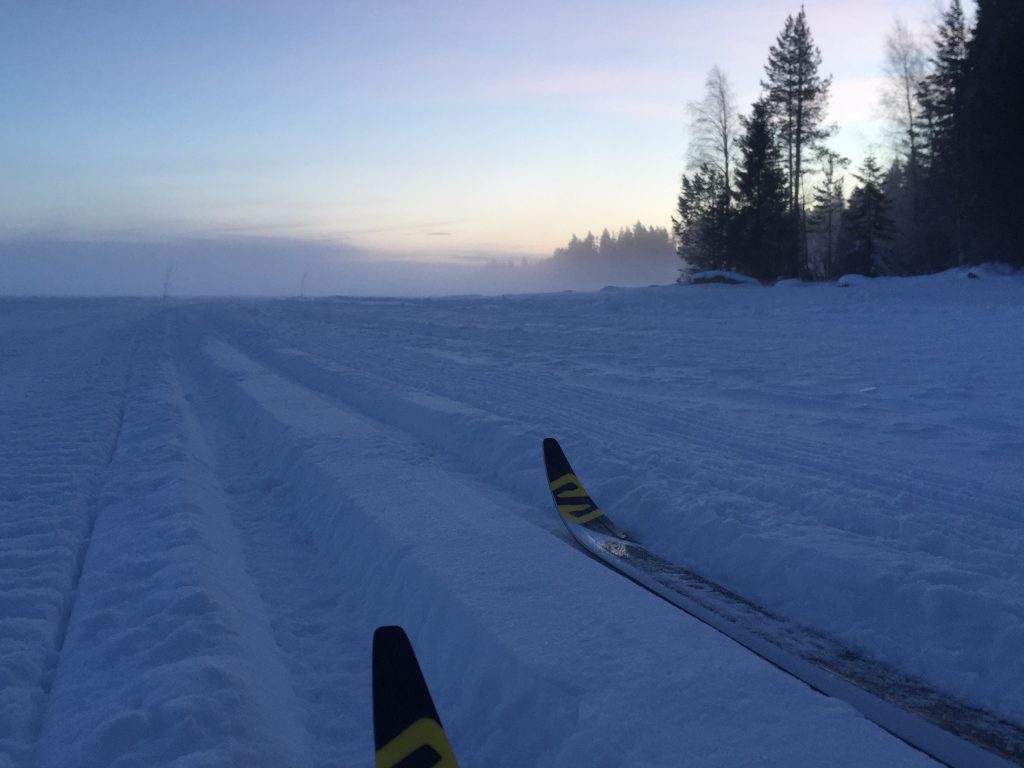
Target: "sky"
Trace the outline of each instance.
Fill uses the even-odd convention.
[[[769,47],[799,3],[768,0],[524,0],[520,2],[181,0],[171,2],[0,0],[0,91],[5,114],[0,123],[0,239],[133,240],[260,237],[335,242],[370,253],[457,260],[549,253],[576,234],[635,223],[669,226],[687,151],[687,102],[700,99],[707,70],[718,64],[735,85],[742,112],[757,96]],[[884,36],[897,14],[916,29],[936,15],[934,0],[808,0],[805,5],[812,33],[823,54],[823,71],[834,76],[829,118],[842,124],[833,146],[856,158],[869,149],[884,150],[877,108]]]

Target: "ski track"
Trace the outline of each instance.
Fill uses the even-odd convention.
[[[606,411],[612,401],[619,400],[611,418],[589,425],[587,429],[611,435],[625,424],[636,424],[645,429],[660,424],[667,428],[653,430],[651,437],[659,449],[685,447],[691,440],[702,441],[699,447],[741,452],[752,460],[765,460],[763,429],[738,430],[731,420],[710,418],[706,403],[683,410],[654,413],[666,405],[665,400],[653,400],[639,407],[623,401],[618,393],[606,393],[561,382],[555,388],[536,381],[536,376],[516,377],[514,370],[502,373],[501,400],[476,404],[480,407],[498,410],[502,404],[529,398],[543,417],[556,410],[573,409],[573,416]],[[778,467],[791,457],[800,468],[825,475],[834,474],[837,466],[853,464],[872,467],[874,472],[851,476],[863,483],[898,493],[905,490],[910,479],[921,482],[920,494],[938,491],[937,495],[921,497],[929,502],[950,507],[952,511],[978,510],[991,506],[994,514],[1013,519],[1008,507],[1015,497],[990,495],[976,483],[964,491],[961,480],[918,468],[911,474],[890,463],[883,463],[862,452],[855,452],[831,444],[792,440],[780,435],[772,435]],[[423,378],[433,384],[457,381],[465,400],[480,396],[473,388],[476,382],[463,376],[461,370],[448,370]],[[310,344],[309,335],[298,339],[288,338],[288,344]],[[427,354],[431,351],[417,351],[417,344],[410,344],[410,357]],[[393,369],[380,378],[394,381],[399,371]],[[837,459],[822,462],[821,456],[831,453]],[[319,344],[315,354],[323,356],[325,345]],[[740,439],[722,439],[728,432]]]
[[[1024,339],[998,336],[953,351],[964,361],[939,383],[913,372],[940,354],[921,339],[974,310],[968,293],[958,296],[937,329],[927,294],[904,305],[881,294],[775,306],[767,291],[750,306],[717,299],[680,312],[678,291],[500,299],[177,302],[0,301],[0,738],[0,767],[99,765],[365,765],[372,757],[368,655],[373,627],[396,620],[432,644],[416,648],[454,740],[481,764],[562,764],[584,755],[593,764],[663,764],[660,749],[627,741],[651,722],[675,723],[682,739],[701,710],[684,697],[671,712],[649,712],[629,674],[594,663],[606,686],[566,676],[580,655],[609,656],[585,636],[609,631],[591,582],[599,581],[620,611],[636,602],[661,635],[638,637],[620,627],[620,641],[637,647],[636,672],[655,681],[667,638],[685,637],[697,654],[710,639],[626,584],[576,563],[557,572],[571,605],[595,603],[579,626],[537,631],[515,623],[516,611],[568,610],[526,571],[519,589],[537,597],[502,612],[486,582],[466,588],[467,573],[509,578],[484,552],[457,564],[424,561],[430,537],[472,540],[489,516],[510,515],[552,535],[533,540],[537,567],[575,555],[553,510],[540,466],[540,438],[562,437],[587,485],[618,523],[663,555],[781,615],[829,633],[850,646],[1019,723],[1023,713],[1022,481],[1010,468],[1024,455],[1024,404],[1017,389]],[[906,368],[879,382],[877,362],[858,357],[857,337],[873,327],[841,328],[845,302],[876,301],[881,317],[911,329],[869,353],[900,360]],[[801,762],[823,745],[786,736],[786,726],[764,720],[750,726],[773,763]],[[782,332],[813,327],[799,356],[776,338],[777,361],[757,349],[762,325]],[[694,764],[730,764],[707,746],[733,737],[714,719],[695,744]],[[850,731],[866,751],[842,764],[891,754],[887,739],[855,725]],[[993,326],[1020,327],[1022,310],[1000,294],[990,307]],[[601,735],[582,726],[595,707],[630,713]],[[963,628],[983,621],[993,640],[965,660]],[[532,738],[511,763],[503,723],[529,727]],[[848,714],[827,704],[814,711],[828,732],[848,732]],[[749,675],[776,696],[804,695],[752,664]],[[971,379],[983,370],[1006,403],[978,402]],[[447,509],[453,530],[437,533],[415,508]],[[699,701],[709,675],[675,667]],[[710,345],[690,335],[722,323],[730,330]],[[954,415],[944,423],[912,405],[920,400]],[[738,713],[757,704],[750,694],[728,705]],[[514,679],[515,690],[495,700],[495,688]],[[893,764],[925,764],[896,750]]]
[[[378,395],[389,393],[394,402],[423,399],[420,392],[471,405],[479,419],[504,422],[494,441],[519,437],[519,456],[528,456],[544,432],[580,435],[582,456],[596,459],[583,476],[603,480],[599,497],[618,519],[651,542],[655,550],[777,611],[829,633],[852,617],[863,624],[861,632],[839,638],[866,655],[900,667],[979,706],[991,705],[991,696],[970,687],[1012,657],[1024,606],[1005,597],[1019,592],[1024,544],[1017,527],[1022,483],[1014,474],[989,484],[964,472],[932,471],[924,461],[904,469],[894,456],[816,439],[762,418],[737,418],[719,396],[700,391],[698,401],[688,407],[644,391],[631,400],[602,389],[603,377],[580,375],[576,361],[601,359],[580,337],[612,332],[606,328],[567,331],[551,321],[534,323],[535,343],[523,351],[549,365],[563,345],[575,355],[562,361],[567,373],[553,379],[528,365],[482,366],[479,362],[497,351],[476,346],[454,353],[435,349],[480,331],[461,316],[459,302],[438,305],[395,302],[394,311],[422,310],[403,336],[400,356],[386,354],[396,335],[385,319],[366,324],[356,300],[315,316],[316,331],[303,322],[273,322],[302,312],[304,307],[285,304],[248,315],[245,327],[217,318],[248,353],[310,386],[343,399],[351,398],[354,376]],[[917,627],[936,621],[957,621],[964,610],[968,616],[1000,616],[994,629],[1001,637],[987,656],[981,653],[974,678],[936,678],[930,673],[944,664],[915,656],[918,636],[889,637],[892,617],[917,613]],[[658,532],[677,512],[680,498],[703,500],[710,489],[719,502],[707,510],[683,508],[690,525],[714,537],[700,548],[658,546]],[[789,571],[786,578],[751,578],[743,572],[749,559],[745,549],[723,559],[734,539],[753,537],[774,548]],[[490,479],[503,471],[473,453],[477,446],[454,447],[408,419],[400,407],[384,420],[417,433]],[[892,606],[855,601],[835,607],[835,590],[815,586],[845,579],[848,594],[877,594],[878,589],[862,590],[861,578],[872,571],[891,584]],[[800,570],[801,548],[821,547],[820,537],[827,531],[845,550],[838,572],[821,572],[817,563]],[[353,338],[366,345],[366,335],[376,336],[382,354],[353,367],[350,353]],[[1018,668],[1000,686],[1011,717],[1021,718]],[[515,471],[506,474],[505,488],[535,502],[537,489],[525,490]],[[534,423],[513,423],[528,400]],[[953,632],[946,652],[955,654],[964,641]],[[722,526],[722,497],[736,510]],[[919,581],[947,572],[922,592]],[[985,359],[1009,378],[1012,367]],[[652,513],[650,523],[634,515],[638,508]],[[813,619],[833,613],[837,620],[830,625]],[[804,408],[802,400],[783,399],[791,407]],[[852,389],[854,406],[861,407],[862,395]],[[1007,406],[1006,415],[1019,421],[1019,411]],[[800,543],[806,527],[817,537]],[[862,557],[875,564],[867,570],[856,561]],[[631,435],[644,435],[640,452]],[[539,525],[551,525],[542,516],[532,515]],[[437,322],[450,311],[457,320]],[[743,403],[751,413],[759,401]],[[651,350],[638,350],[637,363]]]
[[[179,381],[170,345],[171,319],[158,315],[143,321],[147,344],[139,348],[121,422],[120,440],[112,454],[72,611],[39,730],[35,762],[41,768],[87,765],[146,766],[176,761],[207,765],[308,765],[308,745],[297,719],[290,682],[271,639],[267,616],[245,569],[236,532],[226,515],[221,484],[211,466],[210,452]]]
[[[558,548],[523,566],[521,598],[495,602],[489,576],[509,573],[507,545],[492,541],[491,521],[496,513],[504,516],[515,503],[502,492],[425,458],[419,441],[398,429],[363,416],[263,367],[232,346],[212,338],[204,346],[216,366],[240,378],[242,385],[229,408],[254,421],[253,431],[272,444],[296,479],[292,506],[305,526],[321,530],[324,541],[335,541],[335,557],[355,560],[349,583],[359,582],[381,618],[399,610],[414,636],[433,638],[420,652],[457,745],[468,764],[565,765],[578,760],[587,764],[640,764],[650,742],[645,729],[665,718],[699,727],[691,714],[682,721],[663,711],[652,722],[644,711],[654,703],[637,697],[637,685],[649,672],[634,673],[617,664],[616,680],[590,675],[571,683],[564,676],[564,659],[595,658],[628,648],[638,656],[638,671],[650,663],[662,668],[667,647],[652,656],[648,645],[662,633],[647,631],[595,656],[586,622],[578,624],[581,608],[591,621],[606,627],[607,617],[583,604],[552,637],[549,623],[515,621],[523,606],[566,614],[565,598],[532,585],[529,573],[556,553],[580,563],[573,551],[559,542],[546,546]],[[464,562],[422,561],[432,542],[453,536],[465,539]],[[384,533],[399,540],[370,551],[394,551],[383,563],[360,562],[365,544]],[[587,727],[576,707],[605,712],[619,727],[599,733]],[[329,488],[336,513],[315,512],[310,518],[299,512],[324,487]],[[322,457],[323,447],[352,459],[356,456],[345,443],[362,444],[365,455],[350,469]],[[639,598],[630,585],[600,569],[595,575],[632,604]],[[797,740],[799,745],[762,745],[777,754],[795,748],[793,760],[807,760],[808,741]],[[488,551],[479,551],[467,526],[487,529]],[[400,472],[404,482],[388,489],[387,503],[380,505],[381,478],[394,478]],[[570,604],[582,600],[572,577],[560,570]],[[527,742],[502,731],[509,721],[533,735]],[[694,698],[674,698],[678,707],[691,710],[705,696],[694,689]],[[774,725],[760,722],[757,744],[778,735]],[[928,763],[912,752],[892,752],[892,760]],[[674,623],[683,617],[654,603],[656,613]],[[433,513],[444,508],[453,516],[440,528]],[[692,636],[683,640],[698,657],[703,642]],[[725,756],[701,754],[699,760],[717,765]],[[679,738],[692,744],[693,735],[684,728],[667,743]],[[682,622],[704,638],[709,630],[686,620]],[[777,681],[777,671],[765,665],[758,670]],[[529,543],[512,531],[517,550]],[[498,680],[520,681],[515,687],[495,686]],[[368,569],[384,576],[367,582]],[[619,596],[606,595],[614,612]],[[283,443],[271,436],[284,426]],[[411,602],[394,593],[418,594]],[[744,710],[749,703],[736,703],[738,718]],[[627,720],[621,720],[629,706],[635,707]],[[332,436],[325,445],[316,435]],[[678,747],[661,746],[676,755]]]
[[[111,305],[67,301],[56,312],[46,302],[24,301],[2,304],[0,320],[5,331],[0,338],[0,496],[0,765],[22,765],[31,759],[64,641],[101,493],[118,440],[132,367],[133,339],[132,323],[147,312],[128,302]]]
[[[257,448],[248,438],[245,420],[234,419],[224,401],[235,396],[222,386],[211,388],[208,365],[187,350],[201,348],[203,334],[189,327],[187,343],[182,328],[176,347],[183,360],[188,360],[186,378],[190,392],[197,393],[193,401],[212,446],[227,495],[226,502],[242,542],[247,571],[267,609],[275,643],[288,670],[310,744],[310,766],[363,766],[374,745],[367,727],[366,699],[369,695],[369,672],[366,665],[367,641],[373,630],[364,602],[351,592],[351,573],[346,573],[293,516],[299,491],[274,461],[274,452]]]

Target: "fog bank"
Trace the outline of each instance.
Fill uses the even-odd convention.
[[[338,243],[264,238],[200,239],[144,242],[28,240],[0,242],[0,296],[318,296],[337,295],[364,296],[432,296],[458,294],[490,294],[597,289],[607,285],[633,286],[672,282],[678,274],[678,260],[621,262],[566,263],[551,259],[480,259],[475,262],[423,261],[364,251]]]

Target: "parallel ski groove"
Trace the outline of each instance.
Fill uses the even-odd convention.
[[[860,467],[844,476],[877,498],[886,493],[895,496],[912,483],[915,497],[941,515],[958,515],[968,511],[995,519],[1008,519],[1004,511],[1013,507],[1007,496],[999,493],[971,495],[981,484],[954,485],[951,478],[915,468],[912,472],[881,464],[884,458],[846,450],[833,451],[828,461],[821,458],[829,452],[813,440],[801,441],[781,439],[776,441],[788,454],[806,461],[801,479],[818,478],[827,485],[833,478],[836,462],[845,458],[844,467]],[[471,386],[480,383],[451,375],[424,376],[417,391],[437,393],[446,398],[454,395],[444,387],[428,386],[460,378],[458,400],[504,417],[508,408],[501,407],[504,398],[521,387],[541,414],[557,413],[560,420],[585,418],[599,440],[615,441],[619,422],[638,419],[643,423],[654,422],[653,404],[635,403],[602,391],[560,383],[554,385],[540,383],[510,368],[503,376],[500,398],[495,401],[496,393]],[[743,433],[728,433],[724,425],[699,408],[657,412],[658,426],[650,431],[650,447],[654,453],[669,453],[677,447],[683,434],[690,450],[705,457],[707,448],[761,467],[767,459],[757,439],[745,445]],[[346,399],[326,382],[333,378],[344,381],[337,368],[351,368],[344,360],[345,344],[338,344],[339,339],[291,339],[283,346],[315,351],[316,355],[303,355],[304,364],[318,368],[324,374],[311,377],[293,371],[275,350],[279,343],[247,333],[242,337],[232,322],[222,318],[224,332],[241,343],[248,353],[271,368],[284,372],[313,389],[340,400]],[[391,380],[361,367],[351,374],[402,397]],[[990,537],[976,538],[961,531],[962,541],[993,547]],[[589,416],[596,408],[613,415],[606,423],[595,423]],[[908,546],[903,541],[880,535],[893,549],[905,550]],[[907,688],[915,687],[937,696],[936,690],[912,681]],[[787,467],[771,465],[785,477]],[[857,536],[855,532],[840,528],[844,535]],[[387,356],[382,356],[383,367],[387,368]],[[575,394],[566,398],[566,387]]]
[[[129,396],[135,372],[137,352],[142,339],[138,330],[131,340],[131,350],[118,399],[117,412],[112,437],[102,461],[102,479],[87,504],[88,516],[84,533],[75,557],[74,571],[66,604],[57,625],[53,661],[48,677],[44,682],[43,689],[46,699],[35,727],[34,740],[37,750],[40,735],[44,732],[49,714],[52,689],[62,662],[64,649],[72,622],[82,579],[97,521],[100,515],[104,489],[112,466],[120,446]]]
[[[913,474],[896,466],[883,466],[877,459],[858,452],[842,451],[844,475],[876,497],[882,492],[893,498],[912,486],[914,496],[938,513],[959,517],[968,512],[1007,520],[1009,515],[992,509],[1011,510],[1015,502],[997,496],[988,498],[974,487],[954,489],[949,478],[935,474]],[[657,412],[659,427],[648,432],[649,446],[654,453],[670,456],[676,453],[682,434],[690,450],[707,462],[710,455],[728,455],[733,462],[738,458],[748,460],[755,466],[763,466],[766,460],[761,437],[724,425],[696,407],[693,411]],[[591,425],[592,437],[613,443],[622,432],[614,418],[599,424],[590,417],[595,412],[617,414],[622,421],[651,419],[655,408],[633,405],[625,399],[572,386],[573,396],[567,397],[565,391],[534,381],[523,384],[523,394],[542,412],[557,412],[560,417]],[[835,446],[789,440],[773,435],[773,445],[786,445],[786,454],[800,458],[801,482],[813,477],[821,488],[834,480],[837,462],[822,460],[821,456],[834,454]],[[1012,547],[1009,540],[993,542],[990,537],[974,537],[961,528],[957,533],[963,541],[990,549]],[[247,352],[276,371],[282,368],[262,343],[258,345],[246,344]],[[394,390],[393,384],[362,369],[352,370],[360,376],[371,376],[382,390]],[[878,533],[873,539],[883,539],[897,551],[907,551],[906,542]],[[772,475],[777,478],[795,477],[785,464],[772,465]],[[463,400],[475,405],[471,390],[459,391]],[[306,381],[314,389],[333,395],[329,388]],[[840,526],[832,526],[846,536],[858,535]],[[460,379],[460,377],[429,377],[430,381]],[[1016,551],[1001,552],[1006,558],[1017,558]],[[511,372],[508,380],[503,378],[503,387],[517,378]],[[722,440],[713,436],[732,434],[732,439]],[[852,471],[851,467],[869,467],[875,469]],[[707,471],[711,479],[722,473]],[[332,375],[328,368],[321,367],[326,376]],[[814,519],[815,524],[828,525],[825,521]],[[806,517],[805,513],[793,510],[798,517]],[[489,402],[476,407],[490,408]],[[307,340],[304,346],[314,346]],[[326,363],[330,357],[320,357]]]
[[[696,448],[726,449],[730,458],[740,456],[760,465],[765,463],[764,435],[714,418],[700,407],[665,411],[662,404],[637,403],[616,393],[605,393],[598,389],[560,382],[556,385],[546,383],[531,373],[517,373],[513,366],[502,372],[502,390],[499,398],[485,386],[479,391],[474,391],[472,378],[449,374],[424,377],[427,382],[458,382],[457,394],[445,389],[436,393],[457,398],[498,415],[510,416],[507,403],[517,401],[517,394],[529,399],[541,412],[557,413],[564,417],[580,417],[599,412],[614,415],[604,426],[594,425],[593,435],[614,441],[621,433],[616,421],[636,424],[656,419],[658,427],[649,431],[650,447],[674,451],[678,448],[679,434],[685,434],[690,445]],[[771,445],[800,460],[802,477],[814,477],[826,481],[834,477],[836,465],[842,465],[846,479],[854,479],[863,487],[895,497],[913,486],[916,499],[955,516],[967,511],[997,519],[1008,519],[1019,499],[994,493],[982,483],[974,483],[967,487],[945,475],[917,467],[911,472],[877,457],[809,439],[794,440],[783,435],[773,435]],[[307,350],[335,365],[344,352],[333,339],[303,338],[289,338],[290,345]],[[386,355],[379,363],[384,368],[379,376],[360,366],[359,374],[378,378],[382,387],[389,388],[400,371],[389,370]],[[775,477],[785,473],[785,467],[772,466]],[[731,437],[725,441],[708,436],[727,434]],[[425,355],[410,344],[411,354]],[[266,361],[264,349],[256,356]]]
[[[656,441],[660,433],[674,436],[681,429],[700,444],[709,446],[728,445],[731,452],[738,450],[759,461],[764,461],[764,453],[758,448],[764,436],[752,430],[744,430],[735,423],[724,424],[710,416],[705,409],[692,408],[665,412],[663,403],[644,404],[642,393],[630,401],[617,392],[606,393],[597,388],[559,381],[556,386],[540,380],[531,372],[519,373],[514,366],[502,371],[502,390],[499,397],[487,387],[474,391],[472,377],[453,376],[448,365],[449,374],[423,377],[425,381],[440,383],[458,381],[458,398],[503,416],[509,401],[516,401],[509,394],[521,393],[543,409],[563,413],[593,412],[595,405],[625,421],[656,418],[660,428],[651,432]],[[773,434],[772,445],[784,448],[787,454],[800,457],[801,467],[816,468],[822,476],[829,476],[837,463],[844,467],[848,477],[862,478],[869,487],[888,490],[895,495],[905,490],[909,482],[925,481],[926,489],[915,490],[915,495],[923,500],[955,510],[968,509],[1005,519],[1019,499],[994,493],[981,482],[967,487],[943,474],[917,467],[912,474],[874,456],[803,438],[797,440]],[[343,359],[344,349],[339,347],[338,339],[327,336],[322,340],[315,337],[289,338],[289,344],[312,351],[327,360]],[[393,381],[398,371],[389,368],[390,361],[385,357],[375,361],[382,369],[380,375],[381,381]],[[740,438],[723,443],[712,440],[705,443],[700,437],[707,434],[730,434]],[[410,344],[409,354],[424,359],[424,368],[430,365],[428,352]],[[608,436],[616,436],[614,419],[609,422]],[[826,463],[820,459],[826,454],[838,460]],[[573,398],[566,397],[567,386],[573,393]],[[853,470],[856,467],[868,467],[870,471]],[[451,396],[452,392],[445,390],[438,393]],[[435,355],[432,366],[438,367]],[[361,368],[363,375],[371,372]]]

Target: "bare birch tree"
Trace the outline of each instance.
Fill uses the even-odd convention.
[[[885,72],[887,80],[882,93],[882,111],[894,128],[897,150],[914,170],[919,167],[919,153],[921,109],[917,96],[926,75],[924,51],[912,33],[900,19],[896,17],[893,27],[885,40]]]
[[[691,139],[689,147],[689,164],[692,169],[706,165],[718,172],[724,180],[727,198],[731,197],[734,168],[734,142],[739,123],[733,89],[726,75],[718,66],[714,66],[708,73],[705,85],[705,97],[700,101],[687,104],[691,122]]]

